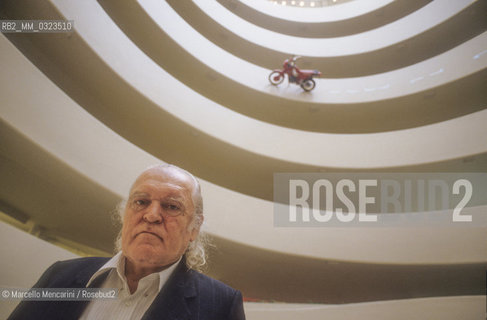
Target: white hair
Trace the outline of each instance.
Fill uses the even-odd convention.
[[[208,235],[200,230],[204,220],[203,209],[203,201],[201,193],[201,188],[199,182],[192,174],[185,170],[174,165],[168,164],[160,164],[148,167],[146,170],[157,168],[170,168],[176,170],[185,174],[191,178],[193,182],[192,198],[194,210],[192,219],[188,227],[189,231],[197,228],[199,231],[196,238],[192,241],[189,244],[184,255],[187,267],[202,272],[207,262],[207,248],[210,244]],[[123,225],[123,221],[126,205],[126,200],[122,200],[117,206],[113,215],[114,219],[119,226]],[[117,252],[121,250],[122,231],[120,227],[120,231],[115,242],[115,249]]]

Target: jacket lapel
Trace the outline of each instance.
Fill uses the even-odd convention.
[[[75,272],[74,277],[72,274],[73,270],[66,271],[61,270],[54,276],[54,280],[49,285],[50,288],[84,288],[91,277],[108,259],[102,258],[89,258],[89,260],[85,260],[74,271]],[[55,301],[51,302],[43,303],[44,312],[44,316],[38,318],[47,319],[78,319],[90,301]],[[98,285],[106,278],[107,274],[106,274],[99,277]]]
[[[157,319],[166,320],[177,320],[196,319],[197,317],[194,305],[196,303],[195,298],[197,294],[196,287],[191,275],[191,271],[186,268],[184,259],[182,259],[172,275],[168,280],[154,300],[142,319],[147,320]]]
[[[108,259],[102,260],[83,269],[74,277],[74,283],[76,287],[85,287],[88,282],[93,275],[95,273],[105,264]],[[100,286],[107,277],[109,272],[105,272],[99,276],[90,284],[90,288],[96,288]]]

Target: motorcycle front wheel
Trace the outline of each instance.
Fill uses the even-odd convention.
[[[308,92],[314,89],[315,85],[316,85],[314,80],[312,79],[307,79],[301,83],[301,85],[302,89]]]
[[[271,84],[273,85],[277,85],[283,82],[284,78],[284,77],[281,73],[277,71],[272,71],[268,78]]]

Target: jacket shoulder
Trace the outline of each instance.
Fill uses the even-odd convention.
[[[60,287],[67,286],[66,280],[68,281],[79,280],[81,283],[86,281],[104,264],[109,260],[109,258],[95,257],[88,257],[84,258],[79,258],[61,261],[59,261],[50,266],[43,274],[39,280],[33,287]]]
[[[97,268],[99,268],[109,260],[109,258],[101,257],[84,257],[82,258],[78,258],[66,260],[58,261],[52,265],[54,267],[60,269],[70,269],[75,268],[75,269],[92,266],[100,266]]]
[[[216,291],[223,295],[230,296],[234,296],[237,290],[222,282],[194,270],[189,271],[197,282],[200,290],[209,290]]]
[[[95,272],[109,259],[94,257],[92,258],[80,258],[56,262],[48,268],[34,286],[34,288],[67,288],[84,287],[91,276]],[[83,301],[25,301],[19,303],[8,319],[10,320],[31,319],[47,319],[51,320],[58,319],[77,319],[81,313],[86,303]]]
[[[201,319],[214,319],[237,320],[244,320],[245,318],[241,292],[220,281],[195,271],[191,269],[192,277],[196,280],[198,294],[200,301],[200,311],[199,315]]]

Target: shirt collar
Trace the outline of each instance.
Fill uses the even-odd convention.
[[[120,251],[108,261],[96,272],[93,275],[87,283],[86,287],[88,287],[99,277],[103,274],[112,270],[116,270],[119,278],[126,284],[125,269],[125,260],[126,258],[122,255],[122,251]],[[181,258],[169,267],[157,273],[158,275],[157,279],[159,280],[159,292],[181,260]]]

